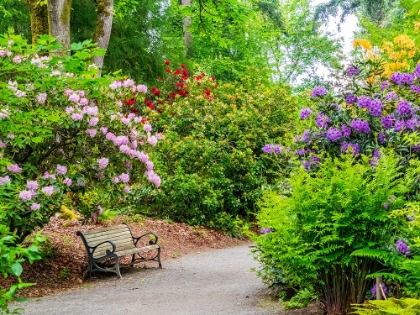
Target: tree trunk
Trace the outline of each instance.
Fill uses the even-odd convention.
[[[191,16],[188,16],[184,18],[183,22],[184,44],[186,48],[187,56],[187,57],[191,58],[192,56],[192,36],[191,32],[188,31],[188,28],[191,24],[192,20]],[[181,3],[185,6],[191,6],[191,0],[182,0]]]
[[[114,5],[113,0],[100,0],[97,6],[98,10],[98,14],[96,26],[93,40],[98,44],[98,47],[107,50],[109,42],[112,28],[113,13]],[[103,68],[104,56],[94,56],[94,62],[98,69],[98,74],[100,77]]]
[[[48,8],[49,34],[56,38],[59,44],[63,45],[63,50],[57,53],[61,55],[66,55],[70,53],[70,20],[71,4],[72,0],[48,0]]]
[[[41,5],[38,0],[29,0],[27,1],[29,8],[30,15],[31,31],[32,43],[36,43],[38,37],[43,34],[49,34],[48,12],[46,4]]]

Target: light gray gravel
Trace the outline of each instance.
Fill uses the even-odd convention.
[[[272,315],[282,313],[275,304],[267,302],[265,295],[266,287],[250,268],[257,267],[257,263],[252,259],[249,246],[239,246],[230,248],[190,254],[173,260],[163,262],[163,269],[132,270],[122,274],[124,279],[120,280],[115,276],[99,279],[85,288],[37,299],[33,299],[15,306],[25,308],[24,315],[82,315],[111,314],[186,315]]]

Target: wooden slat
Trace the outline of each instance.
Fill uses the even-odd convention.
[[[128,230],[128,227],[125,225],[119,225],[117,226],[116,226],[108,228],[103,228],[94,230],[90,230],[85,232],[82,232],[84,236],[89,236],[105,234],[112,234],[113,232],[120,231]]]
[[[91,244],[95,243],[97,244],[101,242],[106,240],[123,238],[128,239],[132,239],[132,237],[129,231],[123,231],[115,234],[103,235],[96,237],[89,237],[85,238],[89,245],[90,246],[96,246]]]
[[[151,245],[140,248],[130,249],[118,251],[115,253],[119,256],[122,256],[130,254],[138,253],[155,249],[159,248],[159,247],[156,243],[155,245]]]

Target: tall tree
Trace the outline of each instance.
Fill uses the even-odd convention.
[[[71,6],[72,0],[48,0],[48,20],[49,34],[56,38],[59,44],[63,45],[63,52],[64,54],[69,50],[70,46],[70,18]]]
[[[97,7],[98,13],[96,26],[94,36],[94,42],[96,42],[100,48],[107,49],[108,47],[111,34],[113,17],[114,4],[113,0],[100,0]],[[99,75],[101,74],[104,60],[104,56],[94,56],[94,62],[99,70]]]

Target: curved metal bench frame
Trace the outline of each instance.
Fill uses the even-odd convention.
[[[97,271],[110,272],[116,273],[121,280],[122,277],[120,271],[120,257],[127,255],[132,255],[131,263],[130,266],[133,267],[135,263],[147,261],[157,261],[159,265],[159,268],[162,268],[161,259],[160,257],[161,251],[160,245],[158,244],[158,237],[155,233],[151,232],[146,233],[138,237],[134,237],[130,228],[125,222],[124,224],[130,233],[133,244],[133,248],[124,250],[119,252],[116,245],[111,236],[109,240],[106,240],[94,246],[90,246],[83,232],[79,231],[76,234],[81,237],[87,251],[89,264],[89,277]],[[94,258],[95,250],[101,245],[105,244],[107,243],[111,244],[112,250],[106,250],[106,255]],[[150,245],[142,247],[136,247],[141,238],[151,235],[155,238],[148,241]],[[102,267],[98,264],[109,259],[114,259],[116,264],[112,267]],[[157,248],[157,255],[151,258],[147,258],[141,255],[141,253],[150,251]],[[107,229],[97,229],[93,231],[101,232]]]

